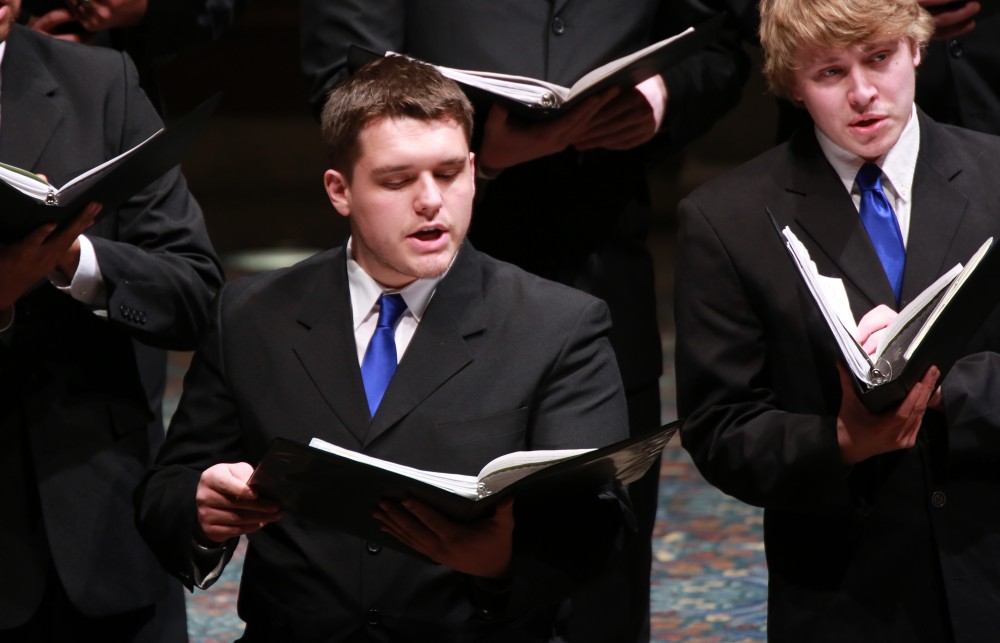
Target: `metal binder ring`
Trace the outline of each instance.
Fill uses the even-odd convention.
[[[870,373],[872,384],[876,386],[880,385],[892,379],[892,364],[883,358],[879,358]]]

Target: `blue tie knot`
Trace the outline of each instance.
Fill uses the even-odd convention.
[[[377,323],[377,327],[393,329],[406,309],[406,305],[401,295],[397,293],[396,294],[382,295],[379,300],[380,309]]]
[[[865,163],[859,170],[856,176],[856,183],[861,191],[882,190],[881,181],[882,170],[878,165],[871,163]]]

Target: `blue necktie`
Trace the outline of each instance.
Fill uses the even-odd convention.
[[[905,251],[899,225],[893,209],[882,189],[881,180],[882,170],[875,164],[865,163],[856,175],[856,182],[861,192],[861,198],[859,211],[861,219],[877,252],[895,295],[897,304],[900,298],[905,259]]]
[[[400,294],[382,295],[379,299],[379,314],[376,329],[368,346],[362,361],[361,370],[364,386],[371,416],[374,416],[397,365],[394,331],[395,326],[406,309],[406,305]]]

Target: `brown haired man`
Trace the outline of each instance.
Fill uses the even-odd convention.
[[[760,3],[765,70],[774,90],[804,106],[814,122],[786,143],[696,191],[681,204],[676,296],[678,407],[684,418],[683,443],[707,479],[725,492],[765,509],[765,543],[769,574],[769,641],[989,641],[1000,631],[1000,467],[1000,414],[997,410],[1000,321],[994,316],[968,344],[968,353],[938,386],[939,371],[932,366],[897,409],[873,416],[859,402],[835,344],[773,227],[767,211],[798,234],[823,275],[841,278],[860,330],[858,340],[871,347],[895,312],[955,263],[965,261],[987,237],[1000,235],[1000,139],[932,122],[913,104],[915,73],[931,30],[929,16],[912,0],[765,0]],[[859,186],[872,170],[893,210],[886,220],[897,247],[878,253],[886,237],[869,230]]]
[[[247,623],[244,641],[548,641],[555,603],[615,551],[626,508],[615,495],[592,496],[543,512],[504,504],[493,517],[472,525],[456,525],[422,505],[384,505],[382,516],[389,532],[438,564],[300,520],[245,487],[253,466],[276,435],[306,442],[315,437],[378,457],[423,469],[473,474],[494,457],[518,449],[596,447],[627,436],[623,390],[607,335],[610,320],[603,302],[483,256],[463,241],[470,220],[474,187],[473,157],[469,150],[471,107],[458,88],[428,66],[397,56],[374,62],[331,93],[324,130],[333,160],[323,179],[332,204],[351,223],[349,243],[284,270],[235,281],[226,287],[216,303],[214,324],[194,360],[163,452],[138,494],[140,528],[165,565],[189,586],[210,586],[240,535],[250,539],[240,590],[239,614]],[[406,305],[394,328],[395,370],[383,393],[372,394],[366,356],[382,312],[393,300]]]

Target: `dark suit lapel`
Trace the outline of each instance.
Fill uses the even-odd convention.
[[[811,128],[798,133],[789,146],[790,154],[783,167],[775,170],[786,174],[785,192],[777,198],[772,209],[780,221],[794,220],[809,238],[801,239],[807,246],[821,273],[827,276],[842,276],[849,291],[851,286],[866,300],[867,310],[882,302],[895,307],[895,297],[875,250],[848,193],[820,149],[813,132]]]
[[[972,252],[969,248],[956,248],[955,239],[964,237],[963,226],[977,225],[966,216],[969,203],[967,197],[951,183],[962,171],[961,163],[953,149],[942,140],[940,127],[920,113],[921,145],[914,177],[910,226],[903,286],[903,301],[910,300],[956,263],[964,263]]]
[[[570,0],[549,0],[552,5],[552,15],[555,16],[564,11],[567,4],[569,4]]]
[[[63,117],[63,112],[58,100],[58,83],[49,73],[45,64],[38,57],[19,27],[15,26],[9,35],[0,74],[1,87],[0,94],[0,161],[26,169],[32,169]]]
[[[304,299],[295,319],[302,331],[293,345],[293,350],[331,409],[354,436],[362,444],[370,420],[362,381],[353,332],[353,320],[346,268],[346,250],[342,249],[328,262],[324,263],[312,293]]]
[[[474,356],[465,339],[471,335],[482,332],[486,325],[483,292],[481,259],[477,252],[466,242],[449,272],[439,285],[391,381],[364,441],[368,445],[389,430],[449,379],[472,361]]]

